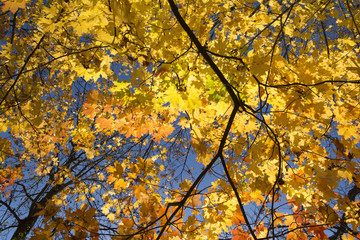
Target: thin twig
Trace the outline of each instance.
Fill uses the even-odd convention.
[[[348,6],[349,12],[350,14],[356,29],[359,35],[360,35],[360,32],[355,20],[354,16],[351,10],[350,3],[349,5],[349,0],[346,0],[347,8]]]
[[[325,28],[323,21],[321,21],[321,24],[324,36],[327,49],[327,54],[329,59],[330,57],[330,52],[329,48],[328,41],[326,33]]]

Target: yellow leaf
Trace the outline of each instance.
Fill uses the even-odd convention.
[[[113,213],[111,213],[107,215],[107,218],[112,222],[113,222],[115,218],[115,214]]]
[[[290,232],[287,236],[286,240],[294,240],[298,239],[297,234],[293,232]]]
[[[192,197],[191,200],[190,205],[195,208],[197,206],[201,205],[200,197],[201,197],[200,195],[196,195]]]
[[[114,12],[114,13],[117,18],[116,17],[116,22],[120,23],[127,22],[130,20],[130,15],[131,5],[129,1],[127,0],[111,0],[111,7]]]
[[[104,214],[107,215],[109,212],[108,204],[105,204],[101,209]]]
[[[114,178],[122,178],[123,172],[123,168],[121,164],[122,163],[116,162],[115,161],[114,166],[115,167],[109,166],[107,169],[109,173],[111,173]]]
[[[339,176],[350,181],[348,182],[351,183],[353,182],[353,176],[352,172],[348,171],[349,170],[339,169],[337,173],[338,175]]]
[[[342,240],[355,240],[356,238],[349,234],[344,234],[346,235],[342,235]]]
[[[335,211],[329,205],[322,203],[321,205],[320,203],[319,211],[322,216],[322,219],[326,222],[331,223],[329,224],[334,224],[338,222],[339,218],[339,217]]]
[[[17,13],[15,12],[18,11],[19,8],[25,8],[26,2],[25,0],[4,0],[6,1],[2,1],[4,5],[2,7],[2,12],[5,12],[9,10],[13,13]]]
[[[130,83],[126,82],[127,81],[124,81],[120,82],[114,82],[114,87],[110,88],[109,91],[114,92],[120,92],[125,90],[129,88]]]
[[[352,41],[354,40],[348,39],[344,39],[341,41],[345,44],[347,44],[351,46],[352,47],[356,45],[356,42]]]
[[[95,155],[95,153],[94,149],[87,148],[85,149],[84,149],[87,155],[88,160],[89,159],[93,159]]]
[[[119,179],[115,181],[115,183],[114,188],[117,189],[125,189],[127,185],[127,181],[126,183],[123,179]]]
[[[252,199],[256,201],[257,205],[260,205],[263,200],[264,200],[264,196],[263,196],[261,191],[259,190],[253,190],[255,191],[251,191],[250,196]]]

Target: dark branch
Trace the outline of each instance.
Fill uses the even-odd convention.
[[[257,238],[251,226],[246,213],[240,197],[237,191],[237,189],[228,171],[225,160],[222,154],[220,156],[221,162],[223,166],[225,173],[230,184],[236,197],[241,211],[244,218],[246,224],[253,238],[256,240]]]
[[[239,105],[244,111],[245,109],[244,102],[239,98],[238,98],[233,89],[231,85],[227,80],[221,71],[217,66],[212,59],[207,53],[206,49],[199,41],[180,14],[176,5],[173,0],[168,0],[168,1],[173,12],[177,20],[185,31],[191,40],[196,46],[198,50],[205,60],[210,66],[223,84],[230,95],[235,105]]]
[[[231,128],[231,126],[235,118],[237,111],[240,110],[236,106],[232,111],[223,136],[220,143],[217,154],[215,155],[211,161],[206,167],[200,174],[190,188],[178,206],[173,213],[167,220],[160,232],[157,238],[157,240],[159,240],[164,232],[166,228],[170,223],[177,213],[183,206],[188,198],[190,197],[192,192],[195,188],[201,181],[206,174],[211,168],[216,161],[222,154],[223,149],[224,147]]]
[[[1,200],[0,199],[0,203],[4,205],[11,213],[16,219],[19,223],[21,220],[14,210],[5,202]]]
[[[30,54],[26,58],[24,63],[16,77],[13,83],[7,91],[0,103],[0,105],[4,102],[7,97],[12,89],[14,88],[16,84],[27,65],[30,59],[35,52],[37,50],[44,39],[45,38],[45,34],[44,34],[35,47]]]

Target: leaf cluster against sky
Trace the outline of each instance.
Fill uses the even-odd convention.
[[[230,238],[235,239],[359,239],[359,180],[359,115],[359,67],[360,7],[358,2],[347,0],[312,1],[308,0],[220,1],[83,0],[17,1],[3,0],[1,8],[0,97],[0,198],[0,234],[6,238],[53,239],[204,239]]]

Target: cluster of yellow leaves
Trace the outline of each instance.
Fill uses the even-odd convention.
[[[6,167],[8,168],[3,168],[3,166],[0,170],[0,191],[2,192],[6,191],[6,189],[14,184],[17,179],[22,179],[22,167],[20,164],[20,166],[13,168],[10,166]],[[9,192],[7,190],[6,195],[7,197],[9,193]]]
[[[92,208],[85,204],[81,206],[82,207],[73,211],[70,207],[66,212],[66,216],[64,217],[56,216],[60,209],[60,206],[55,206],[54,202],[49,202],[44,209],[36,213],[36,215],[40,215],[45,217],[44,226],[34,229],[35,236],[34,236],[29,239],[49,239],[55,236],[59,236],[66,237],[63,239],[85,238],[89,237],[92,239],[100,239],[98,234],[99,228],[97,219],[95,218],[96,210]]]
[[[154,143],[172,142],[176,124],[190,136],[179,144],[194,150],[196,161],[205,167],[210,162],[220,143],[231,114],[232,104],[229,94],[209,64],[205,63],[166,2],[131,0],[94,1],[94,0],[55,1],[4,1],[2,12],[10,10],[9,16],[21,10],[26,18],[19,19],[18,26],[25,26],[30,18],[35,30],[22,39],[16,34],[4,34],[8,44],[1,45],[2,87],[8,90],[15,86],[2,106],[1,131],[8,131],[13,137],[22,139],[25,156],[20,161],[36,160],[34,172],[37,176],[47,176],[59,163],[49,156],[74,151],[86,154],[86,160],[91,163],[103,158],[108,161],[99,180],[114,188],[103,194],[102,212],[112,224],[117,224],[119,234],[135,234],[139,228],[157,220],[159,225],[166,223],[166,218],[174,209],[167,209],[166,204],[177,198],[191,187],[192,181],[184,181],[170,194],[159,192],[159,183],[166,190],[170,184],[162,184],[160,174],[169,169],[150,157],[137,157],[132,163],[129,156],[121,156],[121,160],[112,155],[123,143],[116,140],[111,144],[106,140],[116,134],[139,140],[149,135]],[[281,212],[271,208],[271,197],[304,208],[301,213],[296,206],[289,216],[278,219],[290,230],[287,239],[305,239],[308,235],[295,227],[313,224],[309,229],[319,239],[324,238],[324,229],[315,224],[333,226],[339,219],[341,211],[349,217],[358,209],[357,202],[353,202],[337,192],[339,184],[356,184],[360,181],[358,140],[360,136],[358,117],[360,113],[358,81],[359,75],[358,39],[341,31],[340,27],[357,32],[355,14],[333,2],[303,0],[294,2],[276,1],[178,1],[176,3],[184,19],[216,64],[240,99],[248,106],[247,111],[237,112],[222,151],[235,184],[242,187],[238,192],[245,205],[261,207],[262,214]],[[246,222],[230,185],[224,181],[215,179],[202,200],[199,194],[191,195],[186,206],[194,210],[183,223],[176,223],[186,237],[194,239],[203,236],[212,239],[224,232],[231,232],[235,239],[248,239],[252,234],[240,226]],[[79,209],[67,213],[67,219],[96,232],[95,210],[84,205]],[[21,176],[21,168],[1,168],[1,190],[8,188]],[[79,182],[65,165],[49,184],[61,185],[66,179]],[[76,184],[77,202],[87,202],[87,193],[94,194],[98,187]],[[6,162],[13,153],[11,142],[1,138],[1,161]],[[254,224],[254,233],[260,237],[267,236],[266,224],[259,221]],[[54,216],[61,208],[50,204],[37,215]],[[46,217],[45,229],[34,231],[39,236],[48,237],[53,223]],[[32,53],[25,72],[16,80],[16,75]],[[87,233],[74,227],[75,237],[88,237]],[[171,229],[164,237],[176,239],[180,234]],[[348,219],[354,231],[360,224],[358,219]],[[72,88],[85,89],[78,98],[72,94]],[[65,231],[67,223],[57,220],[59,231]],[[55,203],[63,203],[67,198],[60,196]],[[197,216],[202,206],[203,223]],[[127,194],[119,200],[114,199],[123,192]],[[155,231],[149,231],[147,237],[155,237]],[[75,213],[84,217],[76,221]],[[85,86],[95,83],[91,90]],[[138,219],[131,218],[136,211]],[[167,158],[163,153],[158,159]]]

